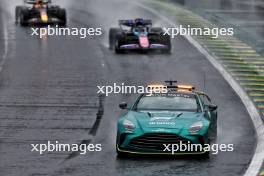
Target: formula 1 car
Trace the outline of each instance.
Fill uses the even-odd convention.
[[[122,103],[118,106],[122,109],[127,109],[126,113],[122,115],[118,122],[117,132],[116,149],[118,156],[127,156],[127,154],[134,154],[167,155],[174,155],[197,154],[204,157],[209,157],[210,147],[205,150],[206,147],[210,146],[210,141],[215,141],[217,134],[217,106],[211,103],[211,99],[204,92],[195,91],[194,87],[190,85],[183,85],[175,83],[177,81],[167,81],[167,85],[151,85],[148,87],[165,87],[166,91],[145,93],[140,95],[137,100],[128,107],[127,103]],[[176,145],[180,148],[181,145],[189,146],[188,149],[182,150],[176,150]],[[192,148],[193,144],[199,147]],[[166,151],[165,146],[171,149]],[[172,147],[174,147],[173,153],[172,151]]]
[[[117,53],[124,53],[125,51],[132,50],[146,51],[151,50],[159,50],[163,53],[170,53],[171,51],[171,41],[170,36],[166,34],[164,36],[164,32],[162,28],[158,27],[152,27],[152,21],[150,20],[144,19],[138,18],[140,19],[130,20],[119,20],[119,28],[111,28],[109,32],[109,43],[110,49],[115,49],[116,54]]]
[[[52,24],[50,25],[56,24],[61,26],[65,26],[67,22],[66,15],[66,10],[57,6],[51,5],[51,0],[24,0],[24,6],[17,6],[15,12],[16,23],[20,23],[22,25],[20,26],[35,25],[47,25]]]

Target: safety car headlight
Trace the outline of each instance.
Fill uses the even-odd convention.
[[[125,129],[130,131],[134,129],[135,127],[135,125],[130,121],[126,119],[123,121],[123,125]]]
[[[198,121],[200,122],[197,122],[191,125],[189,129],[189,133],[197,133],[198,132],[202,129],[203,125],[202,121]]]

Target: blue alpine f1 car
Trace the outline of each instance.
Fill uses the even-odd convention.
[[[159,27],[152,27],[152,20],[137,18],[139,19],[131,20],[119,20],[119,28],[111,28],[109,32],[109,43],[110,49],[115,49],[116,54],[117,53],[124,53],[125,51],[132,50],[145,51],[154,50],[158,50],[162,52],[163,53],[170,53],[171,51],[171,40],[169,35],[165,34],[163,29]]]

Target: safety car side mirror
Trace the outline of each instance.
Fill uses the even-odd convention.
[[[208,105],[208,107],[209,111],[213,111],[217,110],[218,106],[213,104],[212,104]]]
[[[123,102],[119,104],[119,108],[122,109],[127,109],[127,103],[125,102]]]

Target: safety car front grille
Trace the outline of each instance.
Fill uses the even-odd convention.
[[[129,146],[130,147],[135,148],[141,150],[148,150],[163,151],[165,147],[164,148],[164,144],[180,144],[180,140],[182,144],[192,144],[190,143],[192,142],[187,139],[174,134],[164,133],[149,133],[135,138],[130,141]]]

